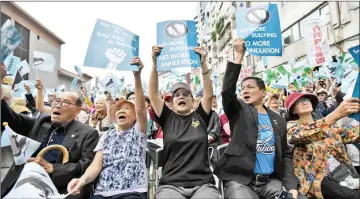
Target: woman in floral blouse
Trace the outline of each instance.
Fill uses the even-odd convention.
[[[84,174],[78,179],[73,179],[68,185],[68,192],[73,192],[74,195],[78,194],[82,187],[86,184],[92,182],[97,178],[99,179],[95,185],[95,193],[92,199],[104,199],[147,198],[147,172],[145,160],[146,148],[147,112],[140,74],[143,65],[139,58],[135,57],[130,63],[139,65],[139,71],[134,72],[135,84],[135,104],[131,101],[121,98],[109,110],[110,121],[115,123],[116,129],[109,130],[104,133],[95,149],[96,154],[93,161]]]
[[[345,198],[360,198],[360,192],[342,186],[334,181],[330,180],[329,175],[338,165],[342,164],[351,165],[351,161],[347,153],[344,144],[354,142],[359,142],[359,126],[343,126],[335,124],[338,120],[351,114],[359,112],[360,108],[359,99],[352,98],[341,103],[337,109],[326,117],[315,121],[311,114],[318,104],[318,100],[315,95],[302,93],[292,93],[286,100],[285,105],[292,120],[288,122],[288,143],[294,147],[294,155],[293,160],[295,173],[301,183],[299,191],[309,197],[320,198],[334,198],[338,199]]]

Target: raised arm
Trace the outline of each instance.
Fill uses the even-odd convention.
[[[154,46],[153,48],[152,46],[152,58],[153,64],[150,76],[149,85],[149,98],[151,102],[153,108],[157,117],[160,117],[163,109],[164,103],[164,101],[162,100],[158,94],[158,73],[156,69],[157,62],[156,59],[157,55],[161,52],[162,47],[158,46]]]
[[[35,85],[35,86],[37,89],[36,105],[36,109],[41,112],[44,113],[51,113],[51,107],[48,107],[44,105],[44,88],[42,82],[40,80],[36,80]]]
[[[140,58],[136,57],[135,57],[131,60],[130,64],[137,64],[139,65],[139,69],[138,71],[134,71],[135,87],[135,106],[136,118],[139,125],[141,131],[145,133],[146,133],[147,129],[147,109],[145,105],[145,98],[141,80],[141,72],[144,66]]]
[[[236,39],[233,44],[235,56],[235,60],[233,63],[228,61],[223,81],[222,94],[222,100],[223,108],[225,113],[229,119],[233,118],[238,112],[241,108],[241,106],[239,102],[238,101],[236,93],[236,84],[238,80],[241,68],[241,64],[244,54],[245,51],[244,46],[244,41],[241,39]]]
[[[28,136],[28,134],[31,130],[33,127],[35,123],[35,119],[22,114],[19,114],[12,110],[7,103],[4,98],[3,92],[2,89],[2,82],[4,77],[6,76],[7,70],[4,64],[2,62],[1,64],[1,74],[0,89],[1,109],[1,130],[4,130],[4,126],[3,126],[2,122],[8,122],[9,125],[15,132],[25,136]]]
[[[201,100],[201,104],[204,110],[207,114],[209,114],[212,108],[213,89],[212,82],[210,75],[211,75],[211,70],[208,69],[206,62],[206,51],[203,49],[199,47],[198,47],[193,50],[201,56],[201,67],[203,79],[202,83],[203,85],[204,93],[203,91],[203,96]]]

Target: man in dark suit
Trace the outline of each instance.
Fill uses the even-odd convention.
[[[229,144],[223,153],[215,169],[214,173],[224,180],[225,198],[274,198],[280,194],[283,186],[294,198],[298,198],[298,192],[299,182],[294,173],[292,158],[292,154],[287,144],[286,134],[287,134],[286,122],[284,118],[263,106],[263,100],[266,96],[265,85],[264,81],[256,77],[252,77],[244,78],[241,85],[241,94],[244,100],[237,100],[236,87],[241,68],[241,64],[244,54],[244,41],[241,39],[236,39],[233,45],[235,54],[235,59],[234,63],[228,62],[223,82],[222,96],[222,100],[224,111],[229,120],[231,132],[231,139]]]
[[[56,187],[60,193],[65,193],[67,186],[71,179],[77,176],[80,177],[85,171],[92,161],[95,154],[93,151],[99,140],[99,133],[93,128],[74,120],[75,116],[81,111],[82,97],[78,93],[72,92],[63,92],[52,104],[51,115],[43,114],[36,118],[32,118],[22,114],[18,114],[13,111],[4,100],[2,90],[0,90],[1,102],[1,122],[8,122],[9,126],[17,133],[28,137],[41,143],[40,149],[32,155],[35,157],[40,150],[47,146],[57,144],[63,145],[69,151],[69,161],[65,164],[61,164],[62,156],[59,151],[53,150],[49,151],[43,158],[30,158],[30,162],[34,161],[43,167],[47,171]],[[22,168],[13,166],[2,183],[2,196],[5,192],[10,191],[11,187],[15,183]],[[2,64],[1,69],[1,77],[4,77],[3,73],[6,69]],[[4,129],[3,124],[0,128]],[[82,191],[86,193],[90,191]]]

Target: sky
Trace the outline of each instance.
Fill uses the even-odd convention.
[[[138,35],[140,42],[139,55],[145,66],[142,72],[142,79],[148,81],[152,65],[151,56],[151,50],[152,46],[156,45],[156,23],[168,20],[192,20],[195,18],[197,2],[15,2],[17,4],[65,42],[61,49],[61,67],[75,73],[74,65],[83,66],[84,61],[92,32],[97,19],[102,19],[118,25]],[[107,73],[102,69],[86,67],[82,67],[82,71],[93,76],[101,76]],[[131,72],[118,71],[117,75],[126,77],[126,82],[133,82],[133,78],[127,78],[132,76]]]

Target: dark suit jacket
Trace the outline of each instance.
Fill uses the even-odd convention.
[[[74,121],[68,129],[66,133],[62,144],[69,152],[69,162],[65,164],[61,164],[63,157],[59,157],[57,164],[53,164],[53,172],[50,177],[60,193],[66,192],[67,184],[74,178],[80,177],[91,163],[95,154],[93,151],[97,144],[99,139],[99,134],[94,128],[76,121]],[[1,100],[1,122],[8,122],[10,128],[14,130],[17,133],[28,137],[41,143],[46,140],[52,123],[51,120],[51,116],[47,114],[42,114],[36,118],[32,118],[22,114],[15,113],[7,104],[4,100]],[[5,183],[10,186],[17,181],[17,176],[12,183],[10,182]],[[32,155],[36,156],[39,150]],[[2,124],[1,124],[2,131],[4,128]]]
[[[248,185],[251,181],[254,174],[254,171],[256,159],[256,146],[258,135],[258,114],[256,109],[252,106],[247,104],[241,100],[238,100],[236,94],[236,83],[240,73],[241,65],[228,62],[223,82],[222,97],[222,102],[225,114],[228,116],[231,132],[231,140],[221,157],[214,171],[214,173],[224,180],[235,181],[241,184]],[[275,161],[274,176],[282,181],[283,186],[288,190],[293,189],[297,190],[299,186],[299,182],[294,173],[292,158],[292,154],[287,143],[287,131],[285,118],[266,108],[271,121],[275,136]]]

